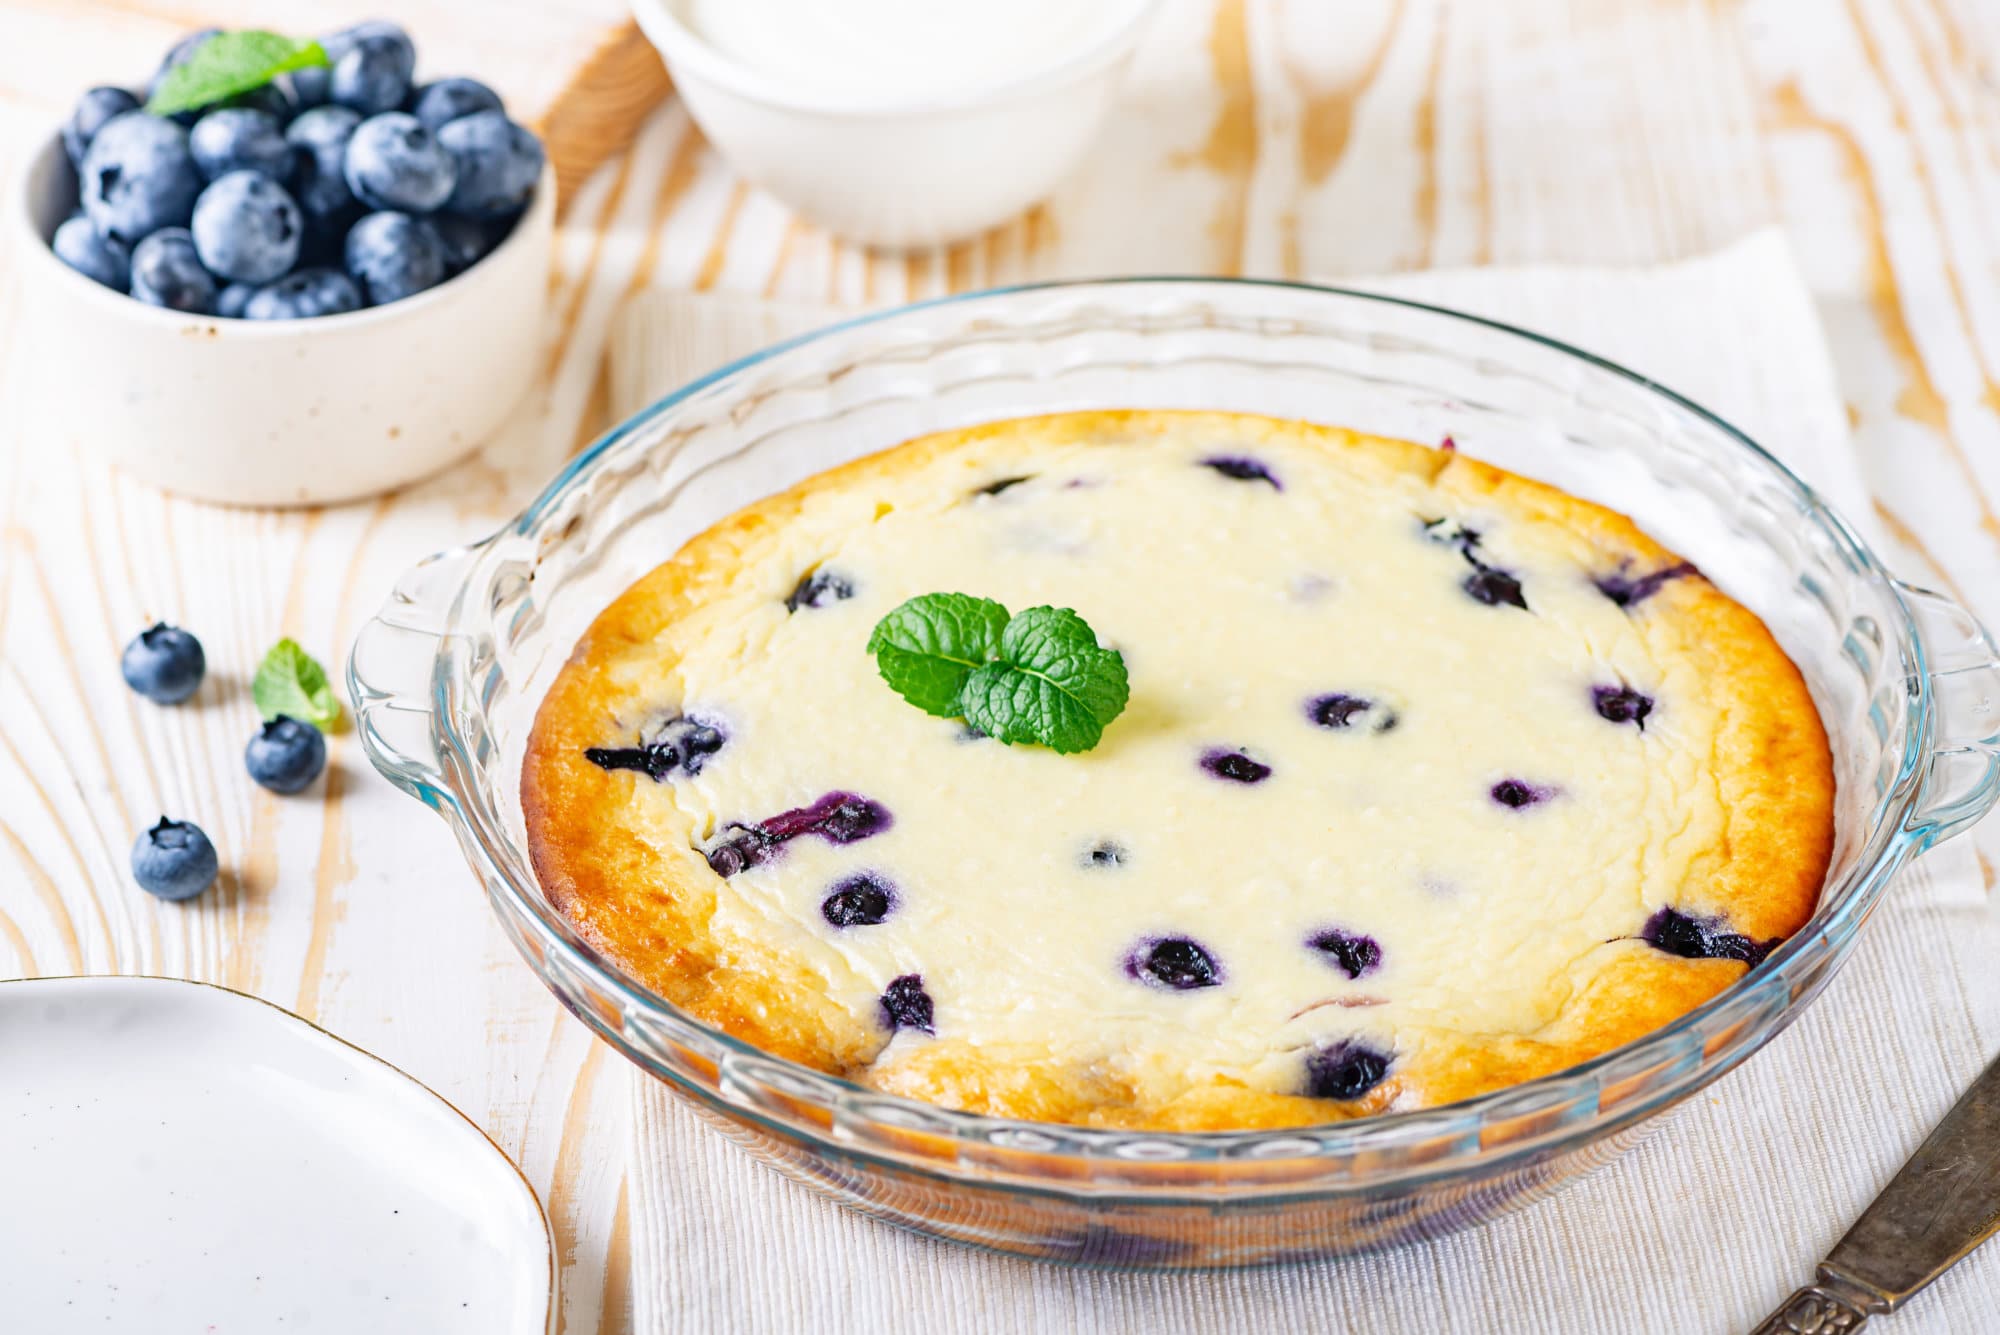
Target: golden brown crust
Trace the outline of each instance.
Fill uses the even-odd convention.
[[[1478,1036],[1418,1029],[1398,1033],[1403,1059],[1365,1099],[1345,1103],[1291,1096],[1217,1080],[1153,1101],[1118,1072],[1040,1067],[947,1039],[890,1048],[825,996],[816,976],[779,950],[719,937],[710,927],[719,881],[695,846],[711,832],[674,824],[679,813],[637,809],[637,776],[598,769],[582,753],[602,741],[605,717],[636,733],[641,690],[617,665],[643,645],[652,682],[672,675],[677,635],[699,636],[704,610],[723,592],[785,579],[782,565],[765,559],[809,500],[949,458],[977,480],[986,456],[1032,432],[1038,440],[1146,441],[1190,414],[1108,411],[1012,421],[935,435],[843,465],[719,522],[618,598],[588,629],[539,710],[523,770],[522,796],[534,867],[549,898],[609,960],[694,1017],[771,1053],[893,1092],[974,1111],[1032,1119],[1151,1129],[1210,1130],[1299,1125],[1450,1102],[1559,1070],[1637,1039],[1727,989],[1746,969],[1733,960],[1675,958],[1634,941],[1613,942],[1572,966],[1570,1004],[1540,1033]],[[1727,914],[1736,929],[1759,943],[1792,934],[1810,917],[1832,848],[1833,773],[1825,735],[1802,678],[1756,617],[1692,571],[1667,581],[1631,614],[1657,652],[1703,680],[1734,682],[1708,767],[1728,820],[1722,835],[1697,853],[1676,904],[1692,915]],[[1390,473],[1413,473],[1469,503],[1559,525],[1585,540],[1603,568],[1655,573],[1681,564],[1622,515],[1460,455],[1334,430],[1207,413],[1198,417],[1250,437],[1282,429]],[[759,588],[776,601],[787,588]]]

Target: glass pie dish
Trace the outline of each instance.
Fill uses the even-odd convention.
[[[1142,279],[1039,286],[959,297],[854,320],[764,351],[684,387],[618,427],[567,468],[519,518],[483,543],[433,557],[408,573],[356,642],[348,672],[363,742],[377,768],[451,824],[509,935],[564,1006],[761,1160],[853,1209],[940,1237],[1046,1259],[1142,1267],[1235,1265],[1329,1256],[1437,1236],[1535,1201],[1632,1144],[1654,1118],[1748,1058],[1804,1009],[1839,968],[1898,867],[1981,817],[2000,794],[2000,658],[1988,633],[1953,601],[1893,579],[1857,535],[1775,459],[1719,418],[1632,373],[1555,342],[1465,315],[1370,294],[1278,283]],[[518,787],[524,743],[537,706],[580,633],[613,597],[712,522],[807,475],[922,433],[1018,415],[1103,407],[1213,408],[1307,419],[1425,442],[1453,435],[1469,453],[1625,512],[1763,618],[1806,675],[1831,737],[1839,793],[1834,861],[1811,922],[1735,986],[1655,1033],[1577,1068],[1449,1106],[1287,1131],[1181,1134],[1115,1132],[970,1115],[886,1095],[768,1055],[686,1016],[603,960],[546,901],[529,866]]]

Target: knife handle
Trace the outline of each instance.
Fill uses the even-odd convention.
[[[1751,1335],[1845,1335],[1863,1329],[1868,1313],[1849,1299],[1821,1285],[1815,1284],[1798,1290],[1775,1312],[1754,1329]]]

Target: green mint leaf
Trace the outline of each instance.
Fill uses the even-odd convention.
[[[200,44],[182,64],[167,72],[144,107],[150,113],[163,116],[204,107],[261,87],[281,74],[301,68],[326,66],[331,62],[318,41],[300,41],[267,31],[250,30],[219,33]]]
[[[1002,605],[992,600],[954,593],[934,593],[911,598],[893,610],[875,626],[867,645],[885,682],[911,704],[931,715],[950,718],[960,717],[958,698],[969,674],[998,655],[1009,614]]]
[[[966,678],[958,702],[967,723],[1005,744],[1038,743],[1065,755],[1097,746],[1107,725],[1124,709],[1129,697],[1128,673],[1120,653],[1099,646],[1094,632],[1075,611],[1044,606],[1025,610],[1009,621],[1001,638],[998,661],[980,666]]]
[[[267,721],[281,714],[312,724],[324,731],[331,729],[341,718],[341,708],[322,667],[292,639],[286,638],[277,642],[259,665],[252,683],[252,697],[262,717]]]

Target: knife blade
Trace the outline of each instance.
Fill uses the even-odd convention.
[[[1841,1335],[1859,1329],[1870,1315],[1892,1312],[2000,1229],[2000,1059],[1982,1073],[1818,1267],[1818,1282],[1798,1291],[1752,1335],[1787,1335],[1788,1331]]]

